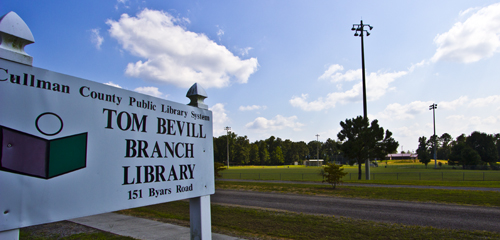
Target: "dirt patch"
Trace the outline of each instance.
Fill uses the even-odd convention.
[[[22,228],[21,231],[27,235],[25,236],[30,236],[43,237],[53,239],[58,239],[76,234],[83,233],[96,233],[101,231],[93,228],[77,224],[72,222],[66,221],[62,221],[58,222],[38,225]]]

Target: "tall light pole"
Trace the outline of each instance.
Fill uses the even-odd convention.
[[[231,127],[227,127],[229,126],[226,127],[223,129],[227,131],[227,168],[229,168],[229,132],[231,129]]]
[[[353,26],[351,30],[355,32],[354,36],[358,36],[361,37],[361,44],[362,66],[362,78],[363,100],[363,104],[364,118],[367,119],[367,106],[366,95],[365,72],[364,53],[364,34],[366,31],[366,36],[368,36],[371,34],[366,30],[364,30],[364,27],[369,27],[370,31],[371,29],[372,31],[373,27],[367,24],[363,24],[363,22],[361,19],[360,24],[353,24]],[[369,159],[365,159],[365,164],[366,180],[370,180],[370,163]]]
[[[433,147],[434,151],[435,169],[437,168],[437,157],[436,148],[437,142],[436,144],[437,139],[436,135],[435,118],[435,109],[437,109],[437,104],[433,103],[433,104],[429,106],[429,110],[433,110],[433,119],[434,133],[433,137],[434,137]]]
[[[317,137],[317,162],[318,164],[317,165],[319,166],[319,136],[321,135],[318,134],[314,135]]]

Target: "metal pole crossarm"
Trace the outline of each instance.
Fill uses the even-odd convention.
[[[437,104],[433,103],[435,104],[433,104],[429,106],[429,110],[436,109],[437,109]]]
[[[368,24],[363,24],[363,22],[361,19],[360,24],[353,24],[352,31],[356,31],[354,36],[357,36],[362,37],[364,35],[363,32],[366,32],[366,36],[368,36],[371,34],[367,31],[369,30],[364,30],[364,27],[369,27],[370,30],[374,29],[372,28],[374,27]],[[358,33],[359,32],[361,33]]]

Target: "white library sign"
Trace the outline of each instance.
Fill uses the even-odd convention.
[[[27,226],[141,206],[214,194],[212,113],[207,110],[173,102],[33,67],[25,66],[0,59],[0,101],[3,106],[0,110],[0,133],[2,145],[0,159],[0,205],[3,211],[0,231]]]
[[[184,199],[190,199],[215,194],[214,180],[212,112],[206,109],[173,102],[91,81],[54,72],[11,61],[0,59],[0,219],[0,232],[29,226],[136,207]],[[201,204],[207,204],[207,199],[201,198]]]

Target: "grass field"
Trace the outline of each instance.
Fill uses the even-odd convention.
[[[500,192],[494,191],[478,191],[456,190],[434,189],[398,188],[376,187],[342,186],[338,186],[335,190],[329,185],[322,185],[302,183],[279,183],[275,182],[271,183],[261,182],[244,182],[216,181],[216,189],[243,190],[265,192],[288,193],[310,195],[317,195],[337,197],[394,200],[408,201],[429,202],[451,204],[459,204],[483,206],[494,207],[500,207]]]
[[[392,224],[332,216],[324,216],[301,214],[290,212],[216,205],[212,204],[212,230],[216,232],[246,238],[269,239],[500,239],[500,234],[482,231],[471,231],[455,230],[397,224]],[[337,190],[321,185],[294,183],[236,182],[225,181],[216,181],[216,189],[230,189],[315,195],[355,198],[368,198],[470,205],[500,207],[500,193],[491,191],[475,191],[453,190],[397,188],[338,186]],[[121,213],[184,225],[189,225],[189,205],[186,200],[121,211]],[[224,171],[234,175],[272,175],[279,175],[284,176],[291,173],[301,175],[317,175],[316,180],[320,180],[318,173],[321,168],[315,167],[281,167],[235,167]],[[372,182],[394,184],[429,185],[487,186],[492,187],[500,187],[500,182],[494,181],[455,181],[372,180],[363,182]],[[391,174],[399,172],[389,168],[372,170]],[[415,169],[404,167],[402,173],[416,173]],[[357,167],[346,167],[347,172],[356,173]],[[440,170],[429,169],[425,171],[420,172],[433,173]],[[450,171],[454,173],[463,173],[463,170]],[[468,172],[481,172],[479,171],[464,171]]]
[[[249,239],[352,239],[469,239],[500,239],[500,234],[483,231],[472,231],[441,229],[431,227],[411,226],[369,221],[342,217],[300,214],[291,212],[246,208],[230,206],[212,205],[211,209],[212,219],[212,230],[219,233],[231,235]],[[185,201],[179,201],[121,211],[120,213],[183,225],[189,225],[189,203]]]
[[[375,182],[382,183],[388,181],[392,181],[394,185],[399,182],[418,181],[442,181],[446,182],[457,181],[486,181],[485,185],[495,187],[500,187],[500,171],[488,170],[469,170],[445,168],[434,169],[432,165],[427,168],[422,168],[423,164],[413,163],[390,163],[385,168],[385,162],[377,167],[371,167],[371,182]],[[221,172],[222,179],[272,180],[309,181],[322,181],[322,177],[319,174],[321,167],[289,166],[249,166],[247,167],[232,167]],[[348,173],[342,180],[346,182],[359,182],[358,177],[358,170],[357,166],[349,166],[344,165],[344,171]],[[363,173],[361,178],[365,178],[364,165],[362,168]],[[497,181],[499,183],[488,183]]]

